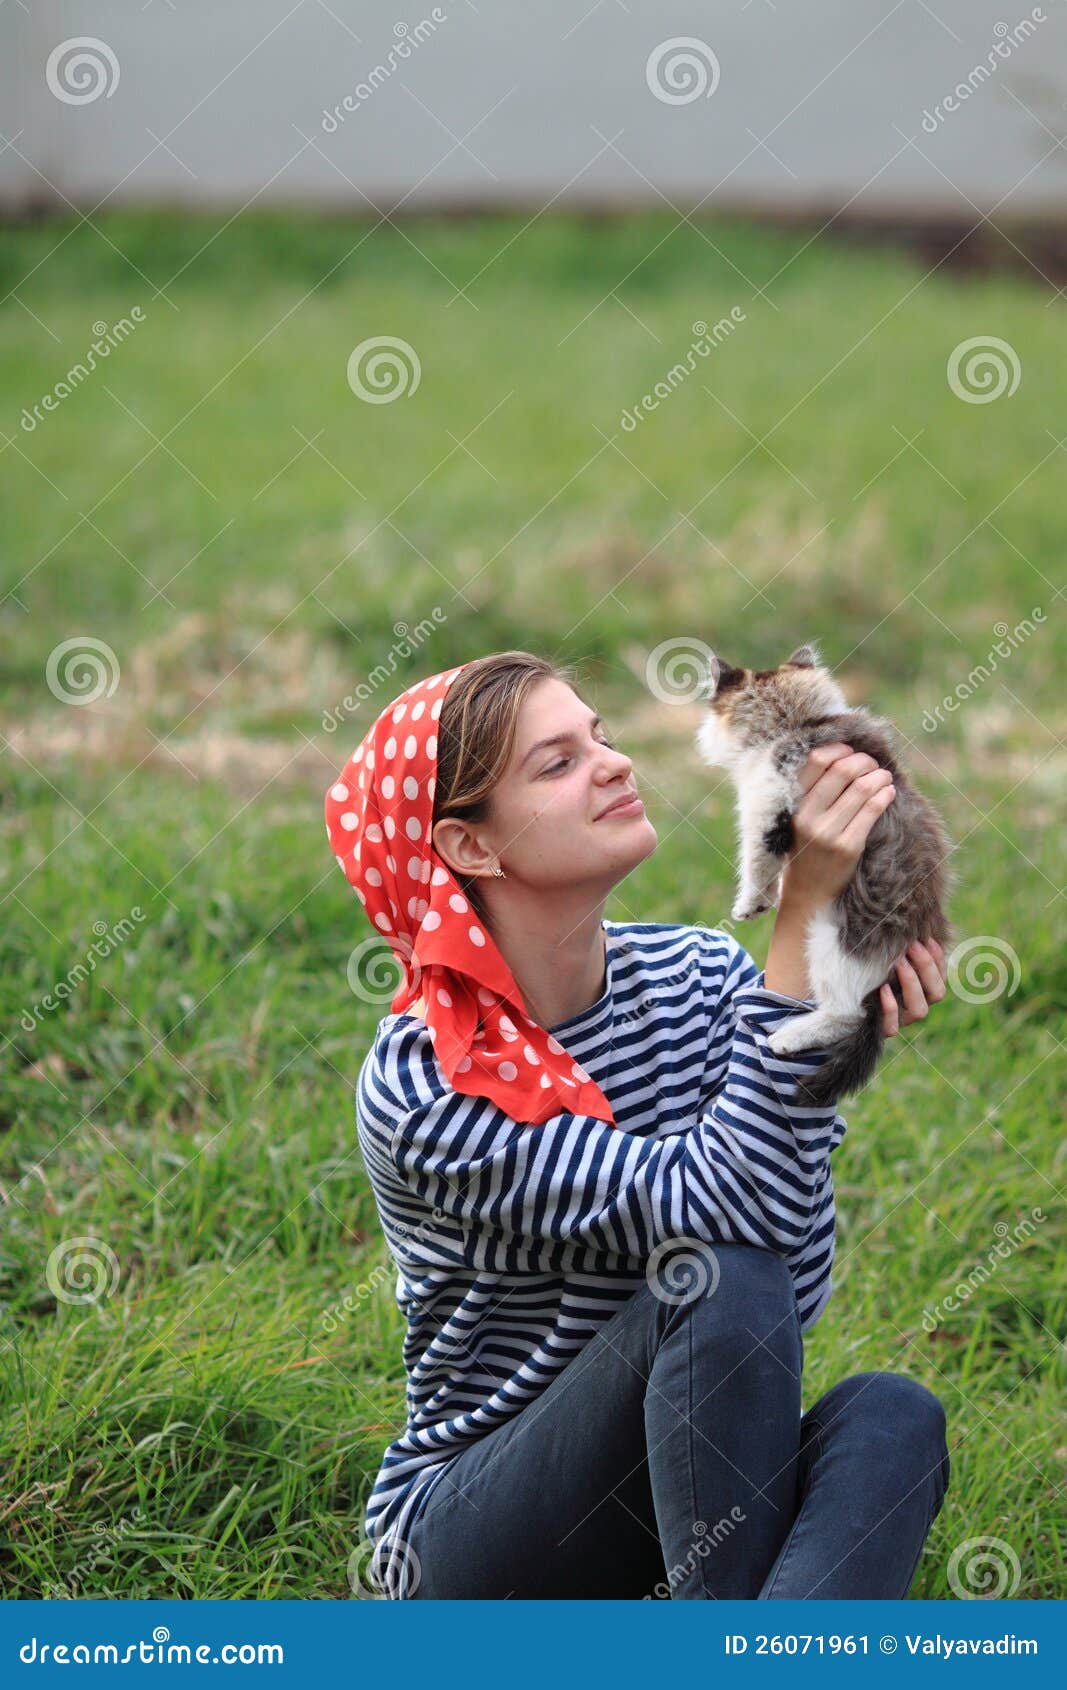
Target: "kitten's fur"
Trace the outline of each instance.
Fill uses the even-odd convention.
[[[704,698],[710,707],[696,734],[697,749],[708,764],[727,768],[735,785],[740,843],[740,884],[732,918],[746,921],[777,905],[782,859],[793,847],[792,816],[803,794],[797,776],[812,747],[841,741],[869,755],[892,774],[897,795],[872,826],[852,879],[840,894],[811,917],[805,937],[808,969],[817,1009],[793,1018],[768,1038],[779,1055],[816,1047],[830,1047],[830,1059],[797,1084],[804,1102],[823,1108],[868,1083],[877,1066],[885,1039],[878,987],[887,980],[900,1004],[902,991],[893,965],[912,941],[932,937],[947,949],[950,931],[943,905],[957,878],[948,864],[953,845],[934,806],[910,784],[897,756],[895,730],[887,720],[849,706],[812,644],[800,647],[776,670],[734,668],[713,654]]]

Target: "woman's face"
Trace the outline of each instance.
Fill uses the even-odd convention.
[[[477,824],[472,831],[512,881],[549,892],[573,884],[605,893],[655,850],[659,839],[640,802],[612,814],[603,814],[617,800],[636,791],[632,761],[622,749],[609,743],[609,730],[566,683],[547,677],[532,690],[521,708],[512,758],[492,797],[492,822]]]

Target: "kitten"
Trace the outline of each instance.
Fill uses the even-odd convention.
[[[850,707],[812,644],[801,646],[776,670],[735,668],[712,654],[707,685],[700,694],[710,707],[696,734],[696,747],[707,764],[728,769],[735,786],[740,844],[740,885],[732,913],[735,920],[750,920],[777,904],[784,855],[794,847],[792,817],[802,795],[797,776],[812,747],[839,741],[871,756],[893,776],[897,796],[873,824],[851,881],[838,896],[812,914],[805,937],[806,958],[817,1009],[792,1019],[768,1038],[777,1055],[817,1047],[829,1047],[830,1058],[797,1085],[804,1102],[823,1108],[866,1084],[875,1072],[884,1042],[879,987],[887,980],[901,1003],[901,988],[893,964],[911,942],[932,937],[947,949],[950,931],[943,904],[957,878],[947,862],[954,847],[934,806],[910,784],[897,756],[895,730],[887,720]]]

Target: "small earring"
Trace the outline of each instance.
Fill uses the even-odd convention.
[[[506,878],[505,872],[500,865],[496,865],[492,871],[495,877]]]

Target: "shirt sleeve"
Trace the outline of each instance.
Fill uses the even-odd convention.
[[[644,1138],[585,1115],[563,1112],[538,1125],[515,1122],[490,1101],[453,1092],[437,1064],[426,1027],[404,1016],[380,1034],[362,1083],[367,1116],[388,1124],[387,1142],[380,1145],[406,1188],[460,1227],[456,1235],[468,1265],[500,1270],[638,1267],[658,1244],[682,1237],[759,1245],[784,1253],[801,1250],[812,1226],[836,1119],[833,1110],[816,1110],[796,1103],[794,1080],[826,1058],[824,1051],[777,1058],[765,1042],[773,1027],[810,1006],[744,982],[752,961],[732,939],[712,1033],[726,1057],[720,1084],[699,1119],[676,1132]]]

